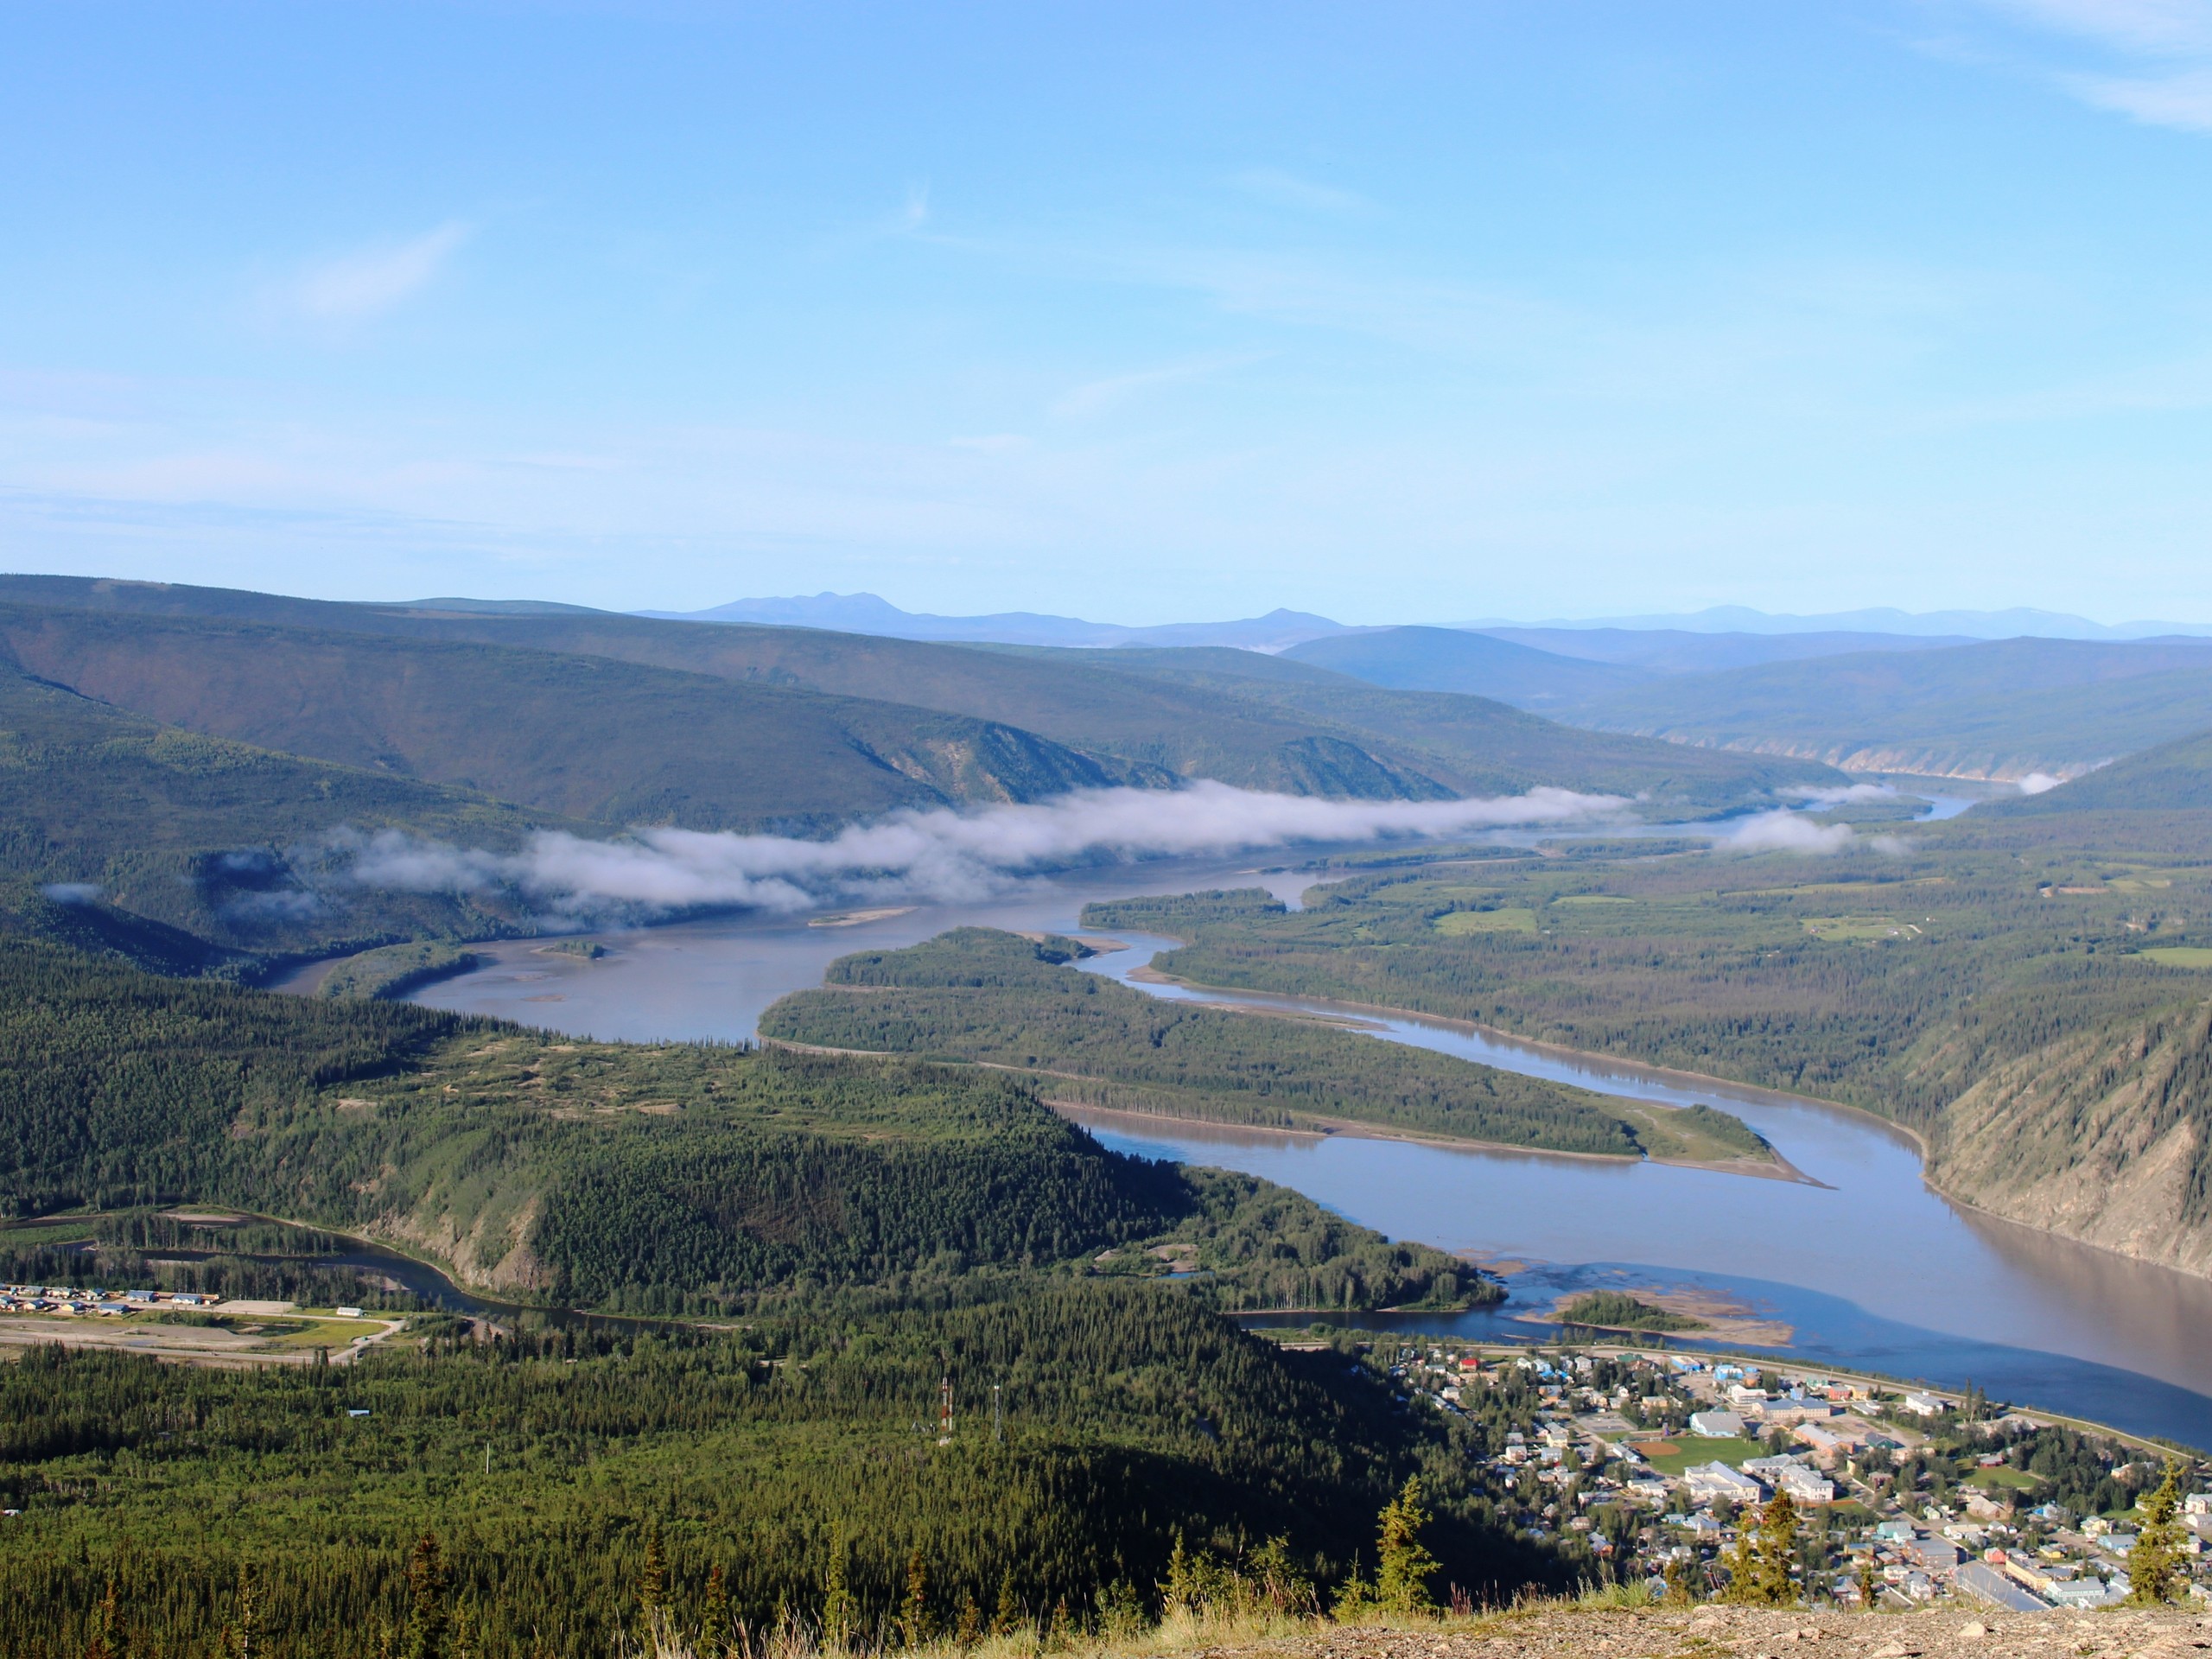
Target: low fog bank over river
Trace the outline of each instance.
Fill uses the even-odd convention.
[[[1513,1317],[1592,1284],[1696,1291],[1790,1327],[1788,1352],[1956,1388],[1970,1378],[1999,1397],[2212,1447],[2212,1284],[1961,1210],[1927,1190],[1911,1141],[1865,1115],[1513,1043],[1436,1020],[1362,1014],[1375,1035],[1605,1091],[1681,1104],[1700,1101],[1738,1113],[1818,1185],[1694,1169],[1443,1147],[1351,1135],[1286,1136],[1123,1116],[1090,1116],[1086,1127],[1116,1149],[1238,1169],[1294,1186],[1364,1225],[1521,1268],[1505,1307],[1465,1315],[1363,1316],[1362,1323],[1498,1338],[1548,1334]],[[1262,884],[1293,902],[1313,874],[1255,872],[1249,858],[1083,871],[988,901],[842,915],[867,919],[753,915],[600,936],[609,954],[590,962],[529,940],[478,946],[487,965],[418,993],[417,1001],[608,1039],[747,1039],[766,1007],[789,991],[817,986],[829,961],[855,950],[904,946],[963,925],[1078,935],[1077,914],[1090,899]],[[1154,994],[1325,1011],[1329,1004],[1129,982],[1126,976],[1169,942],[1121,935],[1128,948],[1085,964]]]

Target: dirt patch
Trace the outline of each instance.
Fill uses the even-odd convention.
[[[2196,1659],[2212,1638],[2212,1621],[2177,1611],[2016,1613],[1962,1603],[1920,1611],[1869,1613],[1727,1608],[1597,1610],[1538,1605],[1507,1613],[1402,1630],[1351,1627],[1325,1628],[1296,1637],[1213,1646],[1209,1653],[1274,1654],[1300,1659],[1681,1659],[1730,1654],[1750,1659],[2076,1659],[2085,1652],[2112,1659]]]
[[[1714,1291],[1689,1287],[1657,1288],[1624,1284],[1603,1287],[1623,1290],[1651,1305],[1700,1321],[1703,1330],[1662,1334],[1754,1347],[1784,1348],[1795,1342],[1794,1326]],[[1548,1309],[1530,1309],[1511,1316],[1520,1321],[1541,1324],[1560,1323],[1563,1308],[1592,1287],[1586,1286],[1557,1297]]]

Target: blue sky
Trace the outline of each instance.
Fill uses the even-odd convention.
[[[2037,605],[2100,617],[2212,618],[2212,0],[1839,0],[1839,3],[1073,4],[77,4],[0,10],[0,564],[368,598],[457,593],[676,609],[756,594],[869,588],[915,610],[1041,609],[1139,623],[1303,607],[1356,622],[1604,614],[1739,602],[1777,610]]]

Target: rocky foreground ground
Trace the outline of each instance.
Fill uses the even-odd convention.
[[[2031,1614],[1954,1611],[1866,1615],[1712,1608],[1636,1611],[1545,1607],[1430,1630],[1395,1630],[1341,1626],[1283,1641],[1207,1648],[1211,1659],[2191,1659],[2212,1649],[2212,1618],[2181,1612],[2112,1611]]]

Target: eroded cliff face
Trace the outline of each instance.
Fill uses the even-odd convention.
[[[1954,743],[1888,744],[1875,742],[1821,742],[1751,735],[1734,736],[1663,726],[1622,727],[1634,735],[1652,737],[1691,747],[1819,762],[1850,772],[1891,773],[1978,781],[2016,783],[2036,773],[2066,779],[2084,775],[2110,763],[2113,756],[2083,757],[2037,751],[1999,751]]]
[[[1927,1176],[1941,1190],[1997,1215],[2146,1261],[2212,1277],[2212,1004],[2202,1004],[2173,1016],[2056,1043],[1982,1077],[1948,1108],[1930,1143]]]
[[[454,1281],[489,1294],[543,1292],[552,1287],[554,1275],[530,1247],[540,1207],[540,1196],[532,1192],[512,1205],[493,1203],[474,1215],[465,1228],[451,1211],[427,1205],[410,1213],[388,1215],[365,1230],[374,1236],[426,1251],[448,1266]]]

